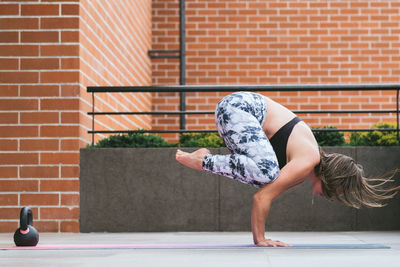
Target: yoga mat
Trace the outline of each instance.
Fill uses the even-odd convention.
[[[14,247],[0,248],[0,250],[90,250],[113,249],[389,249],[389,246],[378,244],[365,244],[360,244],[293,244],[289,247],[258,247],[252,244],[81,244],[59,245],[39,245],[35,247]]]

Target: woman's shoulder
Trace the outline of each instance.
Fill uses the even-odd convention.
[[[317,142],[310,128],[302,121],[297,124],[294,128],[292,133],[288,141],[288,146],[287,148],[289,159],[298,158],[302,158],[308,161],[312,164],[317,165],[320,160],[320,156],[319,147]]]

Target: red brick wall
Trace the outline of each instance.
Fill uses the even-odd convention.
[[[0,128],[0,232],[14,232],[18,224],[20,206],[32,206],[34,214],[36,227],[41,231],[77,231],[79,210],[79,169],[79,121],[74,119],[79,112],[79,99],[72,93],[79,82],[78,58],[79,54],[78,33],[79,25],[78,4],[73,1],[66,3],[41,1],[19,2],[9,2],[1,1],[0,6],[0,43]]]
[[[91,117],[85,115],[91,108],[92,99],[90,94],[86,93],[86,85],[98,86],[151,85],[151,64],[147,52],[151,47],[151,1],[112,1],[102,0],[100,1],[81,1],[80,16],[80,68],[81,72],[80,79],[80,108],[81,112],[80,119],[83,129],[81,135],[86,141],[91,140],[91,136],[87,135],[86,131],[91,128]],[[147,93],[126,94],[116,93],[112,94],[96,93],[95,103],[96,111],[151,111],[151,94]],[[139,128],[151,128],[151,117],[142,116],[96,116],[95,130],[111,130],[115,129],[128,130]],[[96,140],[107,136],[100,134],[96,136]]]
[[[86,85],[148,85],[151,80],[151,71],[147,51],[151,43],[151,0],[139,1],[44,1],[31,1],[0,1],[0,232],[13,232],[18,227],[19,211],[22,206],[31,206],[34,213],[34,223],[40,232],[77,232],[79,228],[79,148],[86,146],[90,139],[87,131],[92,123],[86,114],[91,108],[91,97],[86,92]],[[151,97],[147,94],[114,95],[107,94],[96,98],[96,110],[150,110]],[[150,118],[137,119],[125,117],[120,119],[102,118],[95,127],[98,129],[132,128],[133,126],[150,127]]]
[[[309,1],[254,0],[244,1],[230,0],[224,1],[186,0],[187,74],[187,84],[291,84],[374,83],[399,83],[400,37],[400,2],[395,0],[383,1],[364,0],[344,1]],[[293,110],[329,109],[395,109],[395,92],[371,92],[323,92],[265,93]],[[153,49],[179,49],[179,37],[178,0],[153,0]],[[394,115],[319,115],[300,116],[314,126],[333,125],[346,128],[359,128],[368,127],[375,122],[393,120]],[[179,63],[177,59],[153,59],[153,84],[179,84]],[[187,104],[188,110],[213,110],[217,99],[222,98],[221,94],[199,94],[188,95]],[[167,104],[178,102],[176,94],[159,94],[153,101],[154,110],[172,109]],[[179,127],[177,117],[153,117],[154,128],[166,129]],[[202,120],[189,116],[187,122],[189,128],[214,128],[213,116],[207,116]],[[174,140],[175,135],[169,135]]]
[[[35,216],[35,225],[41,232],[52,231],[77,232],[79,225],[79,149],[91,141],[86,131],[91,128],[91,120],[86,114],[92,107],[91,96],[85,92],[88,85],[128,85],[179,84],[179,65],[177,59],[156,59],[149,61],[147,49],[179,49],[178,0],[107,1],[52,0],[0,1],[0,232],[12,232],[17,228],[20,206],[32,206]],[[400,3],[396,1],[267,1],[263,0],[229,1],[186,0],[187,32],[187,84],[235,84],[378,83],[399,82],[399,39]],[[395,105],[394,92],[271,93],[267,94],[292,109],[393,109]],[[178,109],[178,99],[175,94],[145,94],[96,94],[96,111],[141,111]],[[161,129],[178,128],[177,118],[156,116],[125,116],[121,117],[107,116],[96,119],[96,129],[130,129],[139,127]],[[372,122],[392,120],[393,116],[368,115],[353,115],[301,116],[314,126],[331,125],[342,127],[369,127]],[[216,103],[223,95],[219,93],[188,94],[187,110],[213,110]],[[187,120],[188,128],[215,128],[212,115],[196,118],[190,115]],[[173,141],[177,135],[166,136]],[[96,140],[105,136],[97,135]]]

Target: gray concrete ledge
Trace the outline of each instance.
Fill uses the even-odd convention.
[[[175,148],[104,148],[100,149],[81,149],[80,166],[80,232],[149,232],[172,231],[249,231],[252,197],[256,189],[224,177],[190,169],[175,161]],[[357,210],[316,197],[312,206],[311,184],[307,181],[301,185],[290,190],[274,201],[267,220],[267,230],[272,231],[341,231],[370,230],[400,230],[400,195],[388,202],[387,207],[371,209],[364,208]],[[326,152],[337,152],[350,155],[363,165],[367,175],[376,176],[395,168],[400,168],[400,147],[325,147]],[[212,153],[227,154],[227,149],[211,149]],[[190,152],[195,149],[183,149]]]

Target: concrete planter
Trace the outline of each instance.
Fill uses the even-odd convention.
[[[111,148],[109,149],[82,149],[80,167],[80,232],[132,232],[163,231],[247,231],[251,230],[250,219],[252,197],[256,189],[224,177],[190,169],[175,162],[175,148]],[[273,203],[267,222],[267,231],[337,231],[374,230],[400,230],[400,194],[385,207],[377,209],[365,208],[358,210],[346,207],[336,202],[331,202],[316,196],[312,206],[311,184],[307,181],[301,185],[292,189],[284,194]],[[351,156],[364,166],[367,175],[372,176],[382,174],[395,168],[400,168],[400,147],[325,147],[326,152],[338,152]],[[228,150],[222,149],[211,149],[213,153],[226,154]]]

